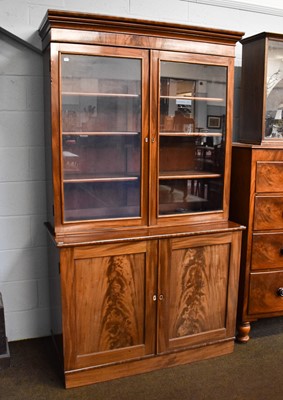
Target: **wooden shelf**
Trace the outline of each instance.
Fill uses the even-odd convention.
[[[178,96],[160,96],[161,99],[174,99],[178,100],[179,99],[188,100],[205,101],[210,101],[223,102],[224,100],[224,98],[210,97],[204,97],[186,96],[180,96],[176,95]]]
[[[82,131],[66,132],[62,132],[63,137],[64,136],[78,136],[82,137],[91,136],[104,136],[115,135],[119,136],[126,135],[131,136],[140,134],[140,132],[123,132],[125,131],[118,132],[114,131],[116,132],[108,131],[109,132],[103,131],[99,132],[93,131]]]
[[[133,98],[137,98],[141,96],[140,94],[119,93],[111,93],[91,92],[61,92],[62,96],[72,96],[91,97],[116,97]]]
[[[94,182],[92,183],[99,182],[108,182],[112,183],[117,182],[127,182],[140,180],[138,176],[121,176],[95,177],[83,177],[75,176],[77,177],[66,178],[62,181],[65,183],[89,183]]]
[[[162,136],[182,136],[186,137],[190,136],[195,137],[221,137],[223,133],[219,132],[160,132],[159,135]]]
[[[221,174],[215,173],[206,172],[198,171],[167,171],[165,172],[161,172],[159,176],[160,181],[161,180],[184,179],[198,179],[213,178],[217,178],[221,177]]]

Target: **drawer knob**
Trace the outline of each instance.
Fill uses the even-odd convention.
[[[283,297],[283,287],[281,287],[277,289],[277,294],[279,297]]]

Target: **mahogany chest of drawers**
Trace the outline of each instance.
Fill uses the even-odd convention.
[[[247,229],[243,234],[243,243],[241,261],[241,270],[238,315],[238,341],[245,342],[249,340],[250,323],[256,319],[283,315],[283,149],[276,147],[266,147],[254,145],[234,143],[233,147],[232,164],[231,197],[230,218],[245,225]]]

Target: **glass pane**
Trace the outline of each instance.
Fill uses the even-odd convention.
[[[226,89],[227,71],[226,67],[169,62],[161,62],[160,103],[159,160],[159,214],[164,215],[219,210],[223,209],[223,184],[226,122]]]
[[[137,59],[132,59],[96,56],[68,55],[64,54],[61,61],[62,77],[61,89],[62,93],[62,137],[63,159],[62,165],[64,181],[64,216],[66,221],[134,217],[140,216],[141,176],[141,61]]]
[[[266,82],[266,93],[267,97],[266,101],[265,132],[265,137],[269,139],[283,139],[283,77],[282,73],[283,69],[283,43],[275,40],[270,40],[268,47],[267,79]]]

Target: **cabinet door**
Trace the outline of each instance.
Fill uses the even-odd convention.
[[[158,87],[155,107],[159,110],[159,117],[154,122],[152,143],[156,142],[156,167],[157,175],[152,178],[157,184],[157,193],[156,216],[159,223],[168,221],[168,217],[193,220],[203,218],[223,218],[223,213],[227,216],[226,187],[230,175],[225,173],[225,162],[229,163],[226,151],[226,146],[231,136],[231,108],[228,99],[232,91],[229,80],[229,61],[224,60],[220,57],[199,56],[165,52],[155,52],[154,57]]]
[[[155,353],[156,309],[156,304],[153,300],[156,284],[156,252],[157,244],[153,241],[121,244],[111,244],[88,247],[80,247],[73,249],[62,249],[61,254],[61,273],[63,316],[63,328],[65,368],[67,370],[119,362],[129,359],[138,358]]]
[[[158,352],[162,353],[176,349],[180,349],[207,342],[219,341],[234,337],[236,313],[240,247],[240,234],[235,233],[208,235],[196,237],[177,238],[160,242],[160,274],[158,327],[159,331]]]
[[[147,166],[148,160],[145,136],[148,134],[146,105],[148,100],[148,52],[143,50],[125,49],[95,46],[75,46],[61,45],[58,49],[59,78],[58,89],[59,93],[60,137],[59,143],[57,133],[54,136],[54,149],[60,150],[59,159],[54,161],[55,183],[61,178],[61,184],[55,187],[55,199],[62,198],[55,208],[58,223],[68,224],[73,223],[90,222],[105,226],[121,225],[121,218],[124,225],[141,225],[145,223],[147,212]],[[53,109],[56,103],[53,98]]]

